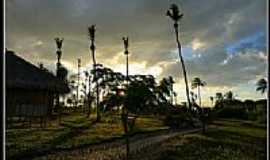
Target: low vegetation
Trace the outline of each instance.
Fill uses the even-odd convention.
[[[237,120],[222,120],[214,121],[210,127],[207,133],[203,134],[198,133],[194,134],[184,135],[180,135],[169,139],[165,141],[157,146],[151,147],[153,148],[146,152],[152,154],[144,154],[140,155],[143,159],[172,160],[215,160],[244,160],[266,159],[266,125],[264,125],[249,121]]]
[[[114,138],[121,138],[124,134],[120,118],[118,115],[108,115],[102,119],[102,121],[98,123],[94,123],[87,118],[83,115],[77,114],[72,114],[63,116],[61,125],[59,126],[57,120],[51,122],[49,126],[43,129],[38,127],[37,128],[21,129],[10,129],[6,131],[7,144],[6,142],[7,157],[22,157],[30,155],[34,157],[36,153],[37,154],[44,152],[49,152],[55,150],[69,149],[102,142]],[[133,134],[141,132],[146,132],[158,130],[162,129],[166,129],[169,127],[164,126],[162,121],[158,119],[151,116],[146,116],[142,117],[139,117],[136,122],[136,128],[134,128]],[[94,114],[92,117],[94,118]]]

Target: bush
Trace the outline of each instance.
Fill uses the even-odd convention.
[[[191,127],[195,127],[196,119],[193,118],[190,113],[181,113],[176,115],[174,114],[170,114],[166,116],[164,120],[164,124],[168,126],[173,129],[178,129]]]
[[[267,112],[262,110],[259,110],[257,113],[257,121],[262,124],[267,124]]]
[[[217,116],[221,118],[231,118],[242,119],[247,120],[249,119],[249,115],[248,114],[244,108],[235,108],[229,107],[225,107],[217,111]]]

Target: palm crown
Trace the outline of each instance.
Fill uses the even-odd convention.
[[[181,14],[180,14],[178,6],[176,4],[172,4],[170,8],[169,7],[169,11],[168,9],[166,15],[170,17],[173,21],[178,22],[183,16],[182,12]]]
[[[199,78],[197,77],[193,79],[192,84],[192,88],[195,88],[199,86],[205,86],[206,84],[207,83],[203,81]]]
[[[261,79],[257,82],[257,86],[256,91],[261,91],[262,94],[265,93],[265,92],[267,88],[267,81],[265,79]]]

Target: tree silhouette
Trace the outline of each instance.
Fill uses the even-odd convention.
[[[57,57],[56,71],[56,75],[59,79],[64,77],[60,77],[59,73],[62,73],[60,72],[59,72],[61,65],[60,58],[61,60],[62,52],[62,44],[64,39],[62,38],[57,38],[59,37],[55,38],[56,45],[57,49],[56,53]],[[59,99],[60,97],[58,92],[56,95],[56,111],[58,111],[59,117],[59,125],[61,122],[61,112],[60,101]]]
[[[124,130],[126,139],[126,159],[128,160],[129,158],[129,153],[130,149],[129,142],[129,130],[128,126],[129,116],[129,109],[130,105],[128,97],[129,95],[128,88],[129,90],[129,78],[128,62],[128,58],[129,50],[128,52],[129,41],[128,37],[124,37],[122,38],[124,45],[124,49],[125,49],[124,53],[126,56],[126,91],[127,89],[126,95],[127,93],[124,106],[122,110],[122,121],[124,126]]]
[[[97,66],[95,55],[95,32],[96,30],[95,25],[91,25],[93,26],[88,27],[88,31],[89,37],[91,42],[90,47],[92,58],[93,64],[94,76],[94,80],[98,80],[96,69],[96,64]],[[99,108],[99,86],[97,82],[96,85],[97,83],[96,88],[96,110],[97,116],[96,115],[96,120],[98,123],[101,119]]]
[[[267,89],[267,80],[265,79],[261,79],[257,82],[256,86],[257,85],[256,91],[260,91],[262,95],[263,94],[264,94]]]
[[[162,78],[160,82],[159,83],[158,89],[159,95],[159,96],[163,101],[168,102],[167,97],[170,97],[171,95],[172,85],[169,78]]]
[[[208,97],[210,98],[211,104],[213,107],[214,97],[212,96]]]
[[[77,98],[77,104],[78,106],[79,99],[79,95],[80,81],[80,72],[81,64],[81,60],[79,57],[77,60],[78,64],[78,68],[77,79],[77,90],[76,94]]]
[[[217,92],[215,97],[216,101],[215,103],[215,107],[219,108],[223,107],[223,102],[224,98],[222,93],[221,92]]]
[[[84,71],[85,77],[86,77],[85,80],[85,88],[84,86],[85,90],[85,98],[87,102],[88,108],[87,117],[88,119],[91,113],[91,105],[94,98],[92,95],[91,90],[91,80],[92,76],[88,73],[90,72]],[[85,89],[87,89],[86,87],[88,83],[88,91]]]
[[[172,19],[174,23],[174,27],[176,38],[177,45],[178,49],[178,52],[180,60],[182,66],[183,74],[185,82],[186,92],[187,101],[189,106],[189,109],[191,109],[191,104],[189,94],[189,88],[188,83],[187,72],[185,66],[184,60],[183,60],[181,48],[181,44],[179,40],[178,24],[180,20],[183,16],[182,12],[181,15],[178,8],[179,7],[175,4],[170,5],[172,6],[167,11],[167,16],[168,16]]]
[[[195,92],[190,91],[191,101],[192,104],[195,104],[197,99],[197,94],[193,93]]]
[[[192,80],[192,86],[193,90],[195,88],[197,88],[197,94],[199,98],[199,103],[200,107],[202,107],[201,102],[201,89],[200,91],[201,87],[202,87],[206,85],[206,82],[202,81],[200,78],[196,77]]]
[[[225,98],[225,100],[229,101],[233,101],[234,97],[234,95],[232,91],[227,91],[229,92],[226,92],[224,96]]]

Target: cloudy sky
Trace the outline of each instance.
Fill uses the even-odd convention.
[[[51,70],[55,69],[56,56],[55,52],[56,48],[54,40],[55,37],[64,37],[62,63],[72,72],[76,71],[77,58],[81,58],[83,67],[90,67],[92,62],[89,51],[89,40],[87,34],[87,27],[93,24],[97,26],[96,42],[97,50],[97,61],[117,71],[125,71],[125,58],[123,54],[123,47],[122,36],[130,36],[130,74],[152,74],[159,78],[172,75],[176,80],[175,88],[180,102],[185,100],[184,82],[178,59],[172,22],[165,14],[167,9],[172,2],[178,4],[185,17],[180,21],[180,39],[183,46],[183,54],[188,71],[189,82],[193,77],[199,77],[208,83],[203,89],[203,103],[209,103],[209,97],[217,92],[225,92],[231,90],[237,94],[239,98],[243,99],[247,98],[256,99],[265,97],[255,91],[255,84],[257,80],[266,76],[267,57],[266,48],[266,12],[267,0],[205,0],[201,1],[193,0],[135,0],[129,1],[123,0],[6,0],[6,47],[31,62],[35,64],[42,63]]]

